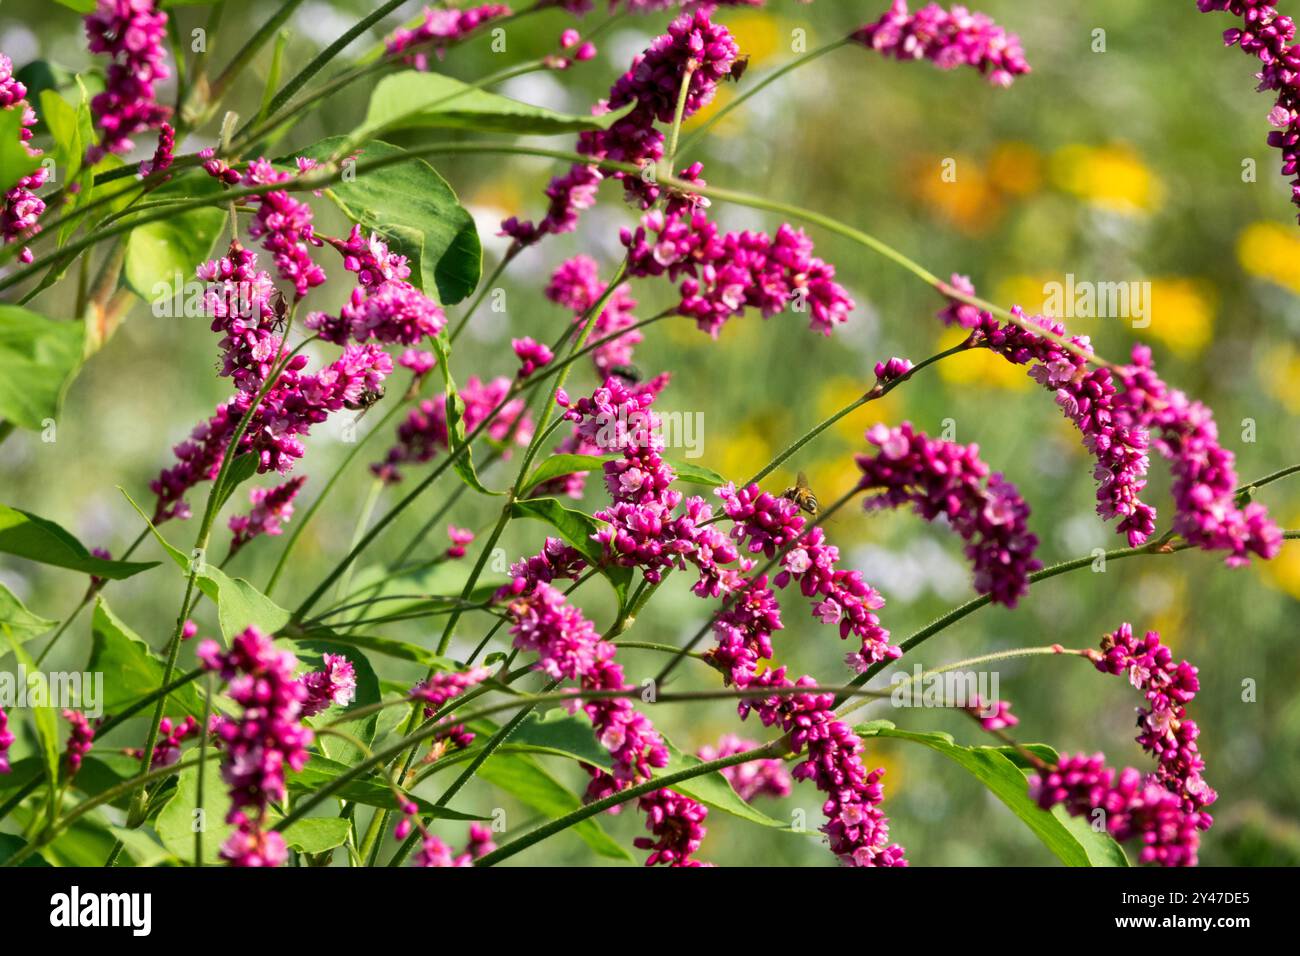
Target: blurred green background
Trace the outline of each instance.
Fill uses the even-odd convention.
[[[898,247],[938,274],[968,273],[986,299],[1039,311],[1047,280],[1151,281],[1153,321],[1141,331],[1118,319],[1077,319],[1070,327],[1119,359],[1138,341],[1151,344],[1166,379],[1211,404],[1244,481],[1300,460],[1300,235],[1276,154],[1265,144],[1270,99],[1254,92],[1252,60],[1220,43],[1230,17],[1198,14],[1194,2],[985,0],[976,6],[1019,34],[1034,72],[1001,91],[966,69],[948,73],[848,46],[784,79],[721,123],[698,152],[709,183],[756,192],[833,215]],[[1085,648],[1123,621],[1153,630],[1200,668],[1202,691],[1193,706],[1211,782],[1221,793],[1201,862],[1222,865],[1300,862],[1300,654],[1296,654],[1300,547],[1290,542],[1274,563],[1229,572],[1215,556],[1193,553],[1115,563],[1103,574],[1078,572],[1037,585],[1018,610],[984,609],[924,646],[914,659],[928,667],[996,650],[1053,643]],[[704,414],[703,464],[739,481],[756,471],[792,439],[865,389],[874,363],[895,354],[919,360],[956,341],[933,317],[939,299],[911,276],[843,239],[808,230],[858,303],[851,322],[827,339],[809,331],[801,315],[733,320],[714,342],[683,319],[653,326],[636,359],[646,373],[672,372],[661,410]],[[0,456],[2,501],[63,523],[89,545],[122,551],[140,527],[115,485],[143,501],[170,448],[228,392],[212,370],[216,342],[201,319],[158,319],[141,304],[73,384],[53,444],[25,432],[9,437]],[[909,420],[933,434],[950,425],[1022,489],[1045,564],[1124,543],[1094,515],[1090,459],[1048,395],[995,357],[972,353],[945,362],[837,425],[793,460],[825,503],[851,488],[866,427]],[[869,741],[868,765],[887,767],[885,809],[913,865],[1052,864],[1050,853],[969,775],[933,752],[897,741]],[[827,529],[846,557],[889,600],[882,620],[901,639],[973,593],[956,537],[906,514],[841,513]],[[1132,737],[1136,692],[1075,659],[1033,658],[1000,666],[1001,693],[1019,716],[1018,739],[1105,753],[1117,765],[1148,766]],[[550,340],[570,317],[540,294],[550,270],[577,251],[596,256],[607,274],[618,261],[618,229],[636,221],[611,185],[576,234],[547,241],[516,260],[504,276],[505,313],[481,310],[453,360],[457,379],[513,374],[512,336]],[[798,30],[810,49],[878,16],[887,0],[824,0],[809,7],[779,0],[765,10],[719,11],[752,61],[742,86],[724,86],[719,103],[789,59]],[[488,272],[505,248],[495,226],[504,215],[540,216],[553,162],[476,157],[434,162],[478,220]],[[600,39],[600,56],[568,73],[531,75],[506,83],[499,92],[553,108],[584,113],[668,17],[626,17]],[[47,0],[10,0],[0,8],[0,46],[18,65],[43,57],[80,72],[91,66],[75,14]],[[294,604],[348,547],[372,481],[357,467],[304,536],[277,599]],[[817,839],[768,832],[713,812],[701,857],[722,864],[831,865]],[[509,25],[504,54],[483,38],[450,53],[440,68],[469,80],[548,51],[573,18],[555,10]],[[776,642],[778,662],[832,683],[844,680],[843,645],[792,599]],[[183,582],[161,570],[111,586],[115,611],[160,648],[174,619]],[[59,619],[83,594],[85,579],[0,558],[0,577],[36,612]],[[654,709],[655,722],[684,750],[713,742],[726,731],[765,738],[723,704]],[[636,622],[635,639],[680,644],[704,621],[708,608],[675,579]],[[374,4],[306,2],[289,24],[288,66],[297,67]],[[334,95],[275,149],[285,153],[352,126],[364,113],[368,89]],[[336,421],[316,431],[298,473],[309,475],[299,514],[348,450]],[[945,712],[890,709],[886,701],[861,711],[914,730],[949,729],[962,743],[986,743],[970,721]],[[277,5],[231,1],[213,59],[220,65]],[[457,485],[445,477],[375,550],[374,562],[390,559]],[[534,865],[593,861],[585,846],[567,835],[515,858]],[[506,807],[513,830],[531,815],[499,792],[475,783],[457,801],[462,810]],[[231,569],[263,584],[284,538],[259,540]],[[1262,497],[1283,526],[1300,527],[1300,483],[1270,486]],[[798,809],[820,822],[820,796],[805,784],[763,810],[782,820]],[[245,115],[260,102],[267,56],[242,75],[229,103]],[[87,614],[50,659],[60,666],[81,667],[90,640]],[[777,227],[776,218],[716,203],[711,214],[727,228]],[[543,525],[513,524],[503,542],[511,559],[541,545]],[[492,521],[498,505],[464,497],[452,520],[474,529]],[[673,301],[666,283],[633,286],[644,318]],[[661,658],[631,649],[619,655],[633,681],[655,674]],[[442,625],[440,620],[393,626],[391,635],[431,645]],[[73,291],[59,286],[35,302],[47,315],[68,315]],[[1148,499],[1167,513],[1168,471],[1155,461]],[[642,824],[630,811],[603,823],[627,846]],[[336,280],[314,295],[316,308],[337,308],[351,284]],[[714,672],[694,664],[674,687],[716,688]],[[598,585],[580,592],[598,625],[612,611]],[[488,624],[467,618],[456,648],[472,648]],[[318,220],[331,232],[347,228],[335,208],[318,200]],[[486,473],[488,484],[503,488],[515,474],[509,463]],[[413,670],[377,660],[383,676],[410,682]],[[580,366],[571,394],[595,385],[592,370]],[[179,9],[183,27],[201,24],[202,8]],[[193,527],[171,524],[167,534],[186,546]],[[182,145],[186,152],[211,143],[211,128]],[[377,435],[364,458],[377,459],[389,438]],[[1258,163],[1257,182],[1243,182],[1243,161]],[[942,180],[943,160],[956,160],[956,182]],[[357,56],[404,17],[349,51]],[[1254,681],[1257,699],[1243,703],[1243,681]],[[784,470],[769,481],[779,491],[793,475]],[[383,508],[411,485],[383,492]],[[600,507],[597,481],[583,509]],[[538,140],[567,150],[570,138]],[[32,745],[22,730],[16,757]],[[338,279],[337,258],[320,259]],[[436,534],[425,555],[446,546]]]

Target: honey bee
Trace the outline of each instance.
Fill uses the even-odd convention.
[[[750,59],[750,55],[744,55],[736,58],[729,73],[726,75],[726,79],[737,83],[741,80],[749,65]]]
[[[632,385],[638,385],[642,380],[643,376],[640,370],[636,366],[628,364],[624,364],[615,366],[609,370],[611,374],[620,378]]]
[[[803,472],[798,472],[795,485],[788,488],[782,493],[781,497],[793,502],[803,511],[815,518],[818,514],[820,509],[818,500],[814,492],[810,489],[806,476]]]
[[[381,385],[373,389],[366,389],[354,400],[344,402],[344,406],[359,413],[354,420],[354,423],[359,421],[371,408],[385,397],[386,391],[385,387]]]

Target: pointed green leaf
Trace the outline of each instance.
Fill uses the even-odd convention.
[[[163,686],[164,661],[142,639],[113,613],[101,595],[96,600],[92,623],[92,652],[86,670],[106,675],[102,705],[104,712],[111,714],[121,710]],[[201,719],[203,711],[202,701],[193,684],[187,684],[171,693],[167,699],[167,712],[172,715],[189,715]]]
[[[4,584],[0,582],[0,630],[20,644],[52,629],[58,623],[30,612],[23,604]]]
[[[57,524],[24,511],[0,505],[0,551],[30,560],[108,579],[121,580],[156,566],[158,562],[127,562],[108,560],[95,557],[73,536]]]
[[[66,392],[82,363],[84,324],[79,321],[57,321],[14,305],[0,305],[0,417],[28,430],[40,430],[58,417]]]

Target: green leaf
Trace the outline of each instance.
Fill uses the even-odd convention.
[[[86,668],[89,672],[105,674],[102,708],[107,713],[115,713],[134,703],[140,698],[155,691],[163,685],[164,662],[143,640],[113,613],[101,595],[96,600],[92,623],[93,642],[90,660]],[[167,712],[172,715],[190,715],[201,719],[204,708],[199,694],[191,682],[175,690],[167,697]]]
[[[477,776],[513,795],[527,806],[551,819],[556,819],[579,808],[582,804],[581,799],[529,757],[516,754],[504,754],[497,752],[478,769]],[[588,818],[570,829],[596,854],[605,858],[629,861],[633,858],[622,846],[609,837],[595,820]]]
[[[379,130],[449,127],[488,132],[546,134],[568,133],[606,128],[626,113],[626,109],[598,117],[563,114],[474,88],[454,78],[436,73],[405,71],[382,79],[372,93],[365,124],[351,135],[355,141],[361,141]]]
[[[944,755],[971,773],[1003,802],[1061,861],[1070,866],[1127,866],[1127,860],[1122,850],[1108,834],[1093,831],[1085,819],[1071,820],[1063,816],[1063,808],[1058,807],[1051,813],[1043,811],[1029,796],[1026,774],[998,747],[969,747],[956,744],[950,734],[935,732],[913,732],[896,729],[887,721],[877,721],[854,728],[857,735],[895,738],[922,744]]]
[[[346,843],[350,830],[350,821],[337,817],[318,817],[297,820],[281,832],[287,846],[292,849],[309,854],[318,854],[338,847]]]
[[[237,456],[232,462],[224,483],[219,493],[215,507],[218,512],[223,508],[240,485],[253,477],[256,473],[259,457],[256,453],[250,452]]]
[[[277,633],[288,624],[291,615],[245,579],[229,577],[217,567],[204,560],[198,566],[196,581],[201,591],[217,605],[219,622],[223,634],[228,640],[253,625],[268,635]],[[192,563],[190,557],[170,544],[157,529],[144,512],[125,491],[119,488],[167,553],[187,577]]]
[[[111,835],[122,842],[124,851],[138,867],[151,867],[161,865],[175,865],[182,862],[150,833],[143,829],[129,829],[125,827],[109,826],[108,830]]]
[[[286,784],[291,793],[299,794],[314,792],[350,770],[350,766],[319,755],[313,755],[301,771],[286,773]],[[393,790],[376,776],[353,778],[332,796],[336,798],[369,806],[392,809],[396,806]],[[418,805],[421,815],[434,818],[467,821],[479,821],[487,818],[443,807],[437,807],[425,800],[398,789],[402,796]]]
[[[113,580],[121,580],[156,566],[158,562],[125,562],[102,559],[94,556],[74,537],[57,524],[24,511],[0,505],[0,551],[30,560]]]
[[[21,644],[52,629],[58,623],[32,613],[21,602],[4,584],[0,582],[0,628],[12,641]]]
[[[32,713],[37,732],[40,754],[44,763],[46,784],[53,800],[54,782],[58,780],[61,749],[58,730],[58,721],[55,708],[49,705],[50,697],[49,681],[45,673],[39,670],[33,659],[11,634],[7,634],[10,645],[22,669],[26,671],[28,686],[28,708]],[[32,691],[42,694],[45,705],[32,704]]]
[[[676,474],[679,481],[713,487],[719,487],[727,483],[727,479],[710,469],[679,460],[665,459],[666,463],[671,467]]]
[[[14,834],[0,833],[0,865],[20,850],[24,849],[28,845],[26,841]],[[50,867],[51,865],[38,851],[24,860],[18,867]]]
[[[384,236],[392,251],[407,256],[412,270],[411,281],[446,306],[461,301],[474,291],[481,277],[482,249],[474,221],[444,178],[427,162],[416,157],[362,173],[351,180],[333,184],[325,193],[351,220]],[[358,154],[359,163],[386,159],[406,153],[404,149],[376,140],[365,145]],[[345,137],[332,137],[311,146],[302,154],[320,160],[329,158],[345,143]]]
[[[97,0],[57,0],[57,2],[82,14],[93,12],[96,8]]]
[[[509,737],[509,744],[534,747],[555,755],[560,755],[607,770],[611,767],[609,751],[599,745],[590,722],[582,716],[570,714],[562,708],[554,708],[542,714],[531,713]],[[740,798],[720,770],[671,785],[672,789],[721,811],[751,822],[777,829],[789,829],[786,825],[757,810]],[[669,764],[659,773],[668,774],[702,763],[696,757],[679,752],[671,742],[664,739],[670,755]]]
[[[538,466],[523,485],[523,490],[530,490],[545,482],[574,473],[600,471],[606,462],[621,459],[621,454],[599,455],[559,454],[553,455]],[[724,477],[710,469],[677,460],[664,459],[676,474],[678,481],[715,487],[728,483]]]
[[[64,179],[70,182],[76,180],[81,170],[86,151],[90,143],[82,134],[90,130],[89,116],[82,87],[83,98],[80,109],[72,107],[55,89],[45,89],[39,95],[40,117],[55,142],[54,158],[56,168]]]
[[[131,231],[127,242],[124,275],[127,285],[147,303],[162,297],[172,298],[194,273],[196,266],[208,258],[227,221],[227,212],[220,206],[197,208],[138,226]],[[174,181],[151,191],[149,201],[180,198],[191,199],[218,193],[222,187],[216,180],[205,177]]]
[[[27,176],[41,165],[40,157],[32,156],[21,137],[23,113],[22,109],[5,109],[0,112],[0,193],[6,193],[16,185],[20,179]]]
[[[83,355],[84,323],[78,321],[56,321],[15,305],[0,305],[0,416],[18,426],[31,430],[39,430],[58,417],[67,389],[81,366]]]
[[[548,481],[573,474],[600,470],[605,462],[622,457],[618,455],[605,456],[570,454],[555,454],[543,461],[524,482],[520,490],[521,495]]]
[[[225,821],[230,809],[230,799],[215,760],[210,762],[204,769],[202,816],[198,816],[195,811],[198,807],[198,767],[189,767],[180,772],[176,792],[159,813],[154,826],[164,846],[182,860],[192,863],[194,858],[196,828],[202,826],[204,835],[203,848],[203,862],[210,866],[220,862],[220,848],[234,830],[235,826]]]
[[[625,605],[633,574],[633,569],[616,565],[605,565],[602,547],[592,538],[604,525],[593,517],[582,512],[566,508],[555,498],[536,498],[513,502],[511,512],[513,518],[529,518],[545,522],[555,529],[566,542],[576,550],[612,584],[621,608]]]
[[[431,341],[443,374],[446,388],[445,404],[449,447],[451,453],[464,450],[454,458],[453,468],[465,483],[479,493],[496,496],[504,493],[487,489],[479,479],[472,459],[472,448],[466,445],[465,404],[458,392],[450,370],[450,346],[445,330]]]
[[[453,670],[457,669],[451,661],[424,647],[399,640],[371,635],[338,632],[323,626],[314,626],[303,630],[302,634],[305,639],[311,641],[324,641],[339,645],[358,648],[401,660],[412,661],[442,670]]]

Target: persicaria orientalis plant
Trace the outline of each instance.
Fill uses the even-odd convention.
[[[37,628],[17,598],[2,604],[17,661],[35,670],[83,608],[92,607],[95,662],[129,670],[106,715],[40,713],[30,729],[50,757],[31,759],[20,784],[0,791],[0,822],[20,821],[11,866],[69,839],[72,825],[111,810],[125,830],[153,832],[182,864],[490,866],[573,828],[607,856],[609,839],[592,821],[623,810],[644,823],[624,857],[670,866],[706,866],[709,817],[722,812],[762,821],[764,801],[804,793],[821,808],[816,831],[845,866],[907,866],[907,830],[887,818],[888,780],[872,750],[894,725],[851,718],[881,692],[868,681],[985,603],[1017,608],[1040,580],[1088,565],[1088,559],[1045,567],[1042,529],[1016,479],[1023,462],[1000,461],[921,422],[877,421],[860,437],[850,489],[833,502],[771,478],[839,419],[927,376],[932,365],[974,350],[1021,369],[1038,401],[1054,403],[1093,463],[1097,513],[1125,543],[1115,557],[1211,551],[1230,569],[1276,558],[1288,537],[1255,494],[1294,467],[1245,485],[1208,406],[1163,379],[1149,346],[1108,359],[1063,321],[984,301],[965,275],[941,279],[880,240],[832,217],[715,184],[688,148],[761,89],[727,15],[763,1],[577,0],[428,6],[350,65],[344,52],[403,4],[393,0],[372,10],[300,72],[275,70],[260,107],[241,121],[224,102],[236,74],[263,55],[297,2],[287,0],[220,74],[205,50],[176,63],[169,11],[152,0],[99,0],[84,22],[96,90],[70,105],[49,89],[36,100],[0,54],[4,195],[4,325],[38,340],[31,375],[68,378],[82,360],[81,327],[25,308],[71,269],[83,270],[77,301],[89,341],[101,346],[132,303],[133,235],[175,221],[207,252],[184,264],[214,359],[228,395],[158,460],[152,481],[121,481],[136,539],[115,554],[86,547],[53,523],[6,505],[0,520],[0,550],[87,577],[85,596],[59,627]],[[754,475],[722,475],[671,458],[661,427],[674,369],[637,369],[637,348],[675,322],[718,340],[730,322],[799,321],[816,337],[841,335],[860,309],[815,244],[824,233],[853,242],[926,282],[936,326],[957,330],[957,344],[931,357],[880,357],[852,403],[799,436]],[[1007,700],[970,700],[956,707],[1019,786],[1021,802],[1075,842],[1053,807],[1090,821],[1091,850],[1163,866],[1194,865],[1217,798],[1191,715],[1202,678],[1153,631],[1116,619],[1109,633],[969,659],[963,665],[1032,654],[1083,659],[1133,685],[1140,755],[1066,754],[1018,739],[1024,728]],[[832,516],[846,508],[901,511],[958,537],[976,597],[910,638],[891,632],[894,602],[846,559]],[[896,1],[792,67],[838,49],[976,74],[1008,98],[1034,78],[1012,27],[962,7]],[[1296,175],[1300,54],[1293,22],[1263,0],[1198,0],[1199,9],[1238,18],[1224,39],[1258,59],[1284,175]],[[505,252],[486,278],[474,223],[426,159],[527,155],[557,164],[550,183],[498,226]],[[592,70],[613,23],[658,31],[582,116],[508,100],[490,89],[523,74]],[[553,325],[516,333],[484,367],[463,367],[453,349],[507,268],[530,260]],[[541,759],[580,766],[585,787],[522,829],[494,827],[493,809],[464,790],[475,780],[511,791],[511,773],[545,774]],[[569,14],[546,54],[466,83],[442,73],[464,43],[532,29],[526,17]],[[328,520],[342,474],[368,476],[372,493],[347,545],[307,588],[302,533]],[[167,634],[135,633],[109,606],[117,581],[147,572],[174,623]],[[737,725],[684,753],[655,725],[663,712],[730,699]],[[365,122],[312,144],[293,138],[300,122],[355,83],[374,85]],[[672,647],[635,640],[671,580],[684,582],[701,626]],[[791,665],[785,620],[819,623],[824,665],[810,675]],[[312,466],[311,434],[361,426],[368,427],[333,474]],[[504,533],[525,519],[550,525],[530,549],[492,569]],[[782,215],[776,229],[728,231],[720,210],[735,204]],[[3,391],[4,432],[41,428],[41,394],[19,409]],[[225,568],[251,550],[278,555],[268,580],[251,583]],[[0,774],[17,769],[10,753],[24,711],[0,709]],[[1173,501],[1161,505],[1146,488],[1152,468],[1168,469]],[[373,546],[402,527],[409,544],[377,566]],[[613,589],[612,614],[580,602],[595,580]],[[589,252],[551,256],[560,236],[579,232]],[[36,657],[23,646],[22,629],[55,632]],[[677,691],[674,677],[696,667],[708,690]],[[178,838],[174,821],[196,811],[213,819]],[[478,497],[497,515],[481,527],[464,506]],[[415,620],[423,638],[408,642],[384,631]],[[335,204],[351,222],[337,234],[321,223]],[[570,137],[558,147],[510,138],[535,133]],[[104,863],[127,862],[135,851],[120,838]],[[448,128],[501,134],[501,141],[439,134]],[[415,503],[438,505],[421,526]]]

